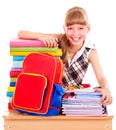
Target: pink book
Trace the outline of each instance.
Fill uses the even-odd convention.
[[[10,47],[44,47],[45,46],[44,42],[43,42],[39,40],[29,40],[25,39],[13,38],[15,39],[11,39],[10,43]]]

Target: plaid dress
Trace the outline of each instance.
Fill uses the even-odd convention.
[[[85,75],[89,64],[88,57],[89,54],[92,49],[95,49],[95,45],[90,43],[90,42],[86,40],[83,46],[79,52],[77,52],[77,53],[71,61],[69,57],[68,60],[68,64],[64,66],[64,70],[63,83],[64,88],[69,86],[73,86],[77,87],[82,84],[83,79]]]

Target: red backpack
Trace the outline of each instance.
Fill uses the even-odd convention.
[[[62,86],[62,80],[63,68],[63,64],[60,58],[56,58],[55,56],[45,53],[32,53],[28,55],[27,55],[24,60],[23,63],[22,70],[18,77],[17,78],[16,84],[16,88],[13,96],[11,104],[13,108],[21,112],[38,115],[48,116],[53,115],[57,115],[59,114],[62,102],[62,97],[64,94],[64,90]]]

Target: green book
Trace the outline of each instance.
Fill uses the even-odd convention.
[[[56,52],[58,49],[58,47],[51,48],[47,47],[10,47],[10,52]]]

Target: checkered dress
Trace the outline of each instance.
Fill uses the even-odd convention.
[[[77,87],[82,84],[83,79],[87,70],[89,63],[88,59],[88,55],[90,52],[92,48],[86,47],[85,46],[82,52],[81,52],[82,54],[77,58],[69,65],[69,64],[64,67],[64,71],[63,82],[63,86],[66,87],[71,86],[75,86]]]

